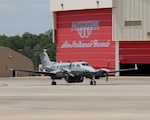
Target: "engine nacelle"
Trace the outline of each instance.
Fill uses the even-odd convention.
[[[107,71],[97,71],[94,75],[95,75],[95,79],[100,79],[102,77],[106,77],[107,73]],[[93,75],[92,74],[90,74],[85,77],[91,79],[92,79]]]
[[[65,74],[63,72],[59,72],[53,75],[51,75],[51,78],[54,79],[61,79],[65,77]]]
[[[106,71],[100,71],[96,73],[95,76],[96,78],[105,77],[107,73]]]
[[[70,75],[68,79],[66,76],[65,80],[69,83],[74,83],[83,82],[83,77],[77,76],[73,77],[71,76]]]

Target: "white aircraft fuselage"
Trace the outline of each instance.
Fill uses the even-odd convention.
[[[83,72],[95,72],[95,69],[86,62],[66,62],[62,63],[55,63],[50,66],[48,66],[46,67],[52,70],[52,71],[55,70],[66,70],[64,69],[76,72],[80,72],[78,71]]]

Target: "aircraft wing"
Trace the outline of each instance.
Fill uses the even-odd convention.
[[[129,71],[138,70],[137,64],[136,63],[134,68],[123,69],[117,70],[110,70],[106,68],[102,68],[95,71],[98,72],[104,72],[106,77],[106,82],[108,82],[108,79],[109,73],[114,73],[118,72]]]
[[[95,71],[97,72],[102,71],[104,71],[108,73],[113,73],[120,72],[129,71],[138,70],[137,64],[136,63],[134,68],[123,69],[117,70],[110,70],[106,68],[102,68]]]
[[[8,70],[15,71],[26,72],[35,73],[42,74],[50,76],[54,75],[58,72],[62,72],[60,70],[58,71],[50,71],[52,72],[42,71],[30,70],[26,70],[16,69],[10,68],[12,69],[7,68]]]
[[[119,72],[129,71],[138,70],[137,64],[136,63],[134,68],[122,69],[118,70],[114,70],[108,72],[110,73],[114,73]]]

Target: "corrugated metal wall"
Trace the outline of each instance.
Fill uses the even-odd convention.
[[[103,67],[107,67],[107,64],[109,60],[110,62],[110,68],[114,70],[115,64],[115,43],[112,39],[112,10],[111,8],[109,9],[101,9],[85,10],[67,11],[57,12],[57,32],[56,36],[57,50],[57,61],[77,61],[81,60],[89,62],[92,66],[96,68]]]
[[[120,56],[119,54],[120,59],[120,63],[123,64],[150,64],[150,42],[145,41],[144,43],[143,41],[137,42],[129,42],[125,41],[127,42],[120,42]]]
[[[122,41],[144,41],[150,40],[150,0],[113,0],[113,40]],[[125,21],[141,21],[141,26],[125,26]]]

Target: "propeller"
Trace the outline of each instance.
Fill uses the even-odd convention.
[[[106,82],[108,82],[108,78],[110,70],[105,68],[101,68],[100,70],[102,73],[103,77],[106,77]]]
[[[110,60],[108,60],[107,65],[107,69],[111,68],[110,67]],[[108,72],[106,72],[106,82],[108,82]]]
[[[64,69],[64,70],[66,73],[66,81],[68,81],[70,76],[73,77],[75,76],[71,73],[72,62],[70,62],[69,67],[69,69]]]
[[[106,84],[108,81],[108,72],[106,72]]]
[[[108,60],[107,65],[107,69],[109,69],[110,65],[110,60]]]

